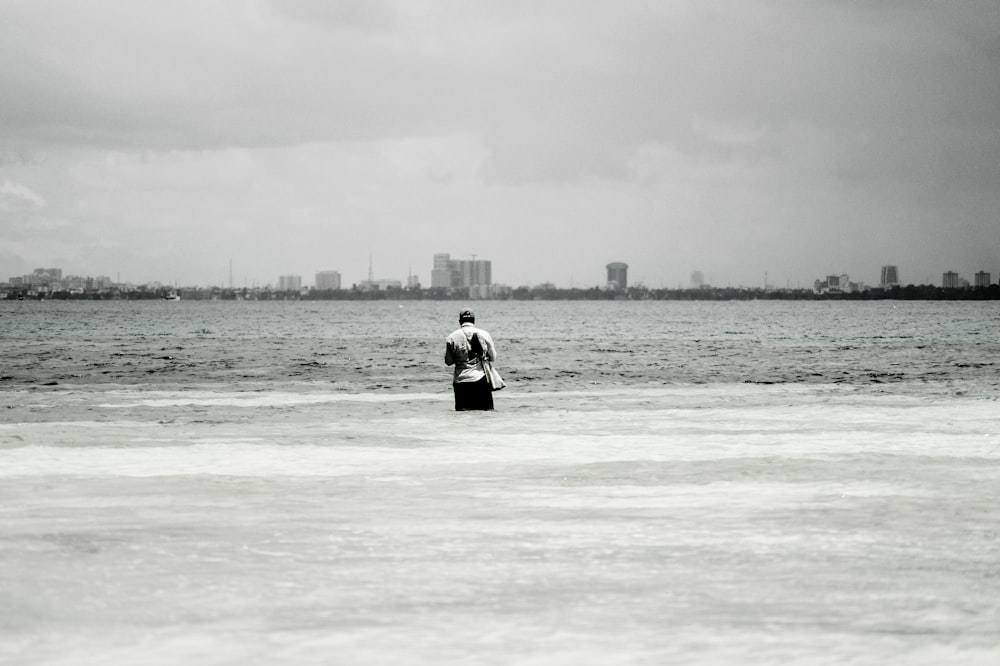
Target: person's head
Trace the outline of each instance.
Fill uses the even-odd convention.
[[[459,315],[459,323],[467,323],[465,322],[474,323],[475,321],[475,315],[471,310],[466,308],[461,311]]]

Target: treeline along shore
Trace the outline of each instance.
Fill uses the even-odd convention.
[[[728,287],[724,288],[708,287],[684,289],[654,289],[638,286],[622,290],[613,290],[598,288],[519,287],[510,290],[504,300],[665,300],[688,301],[777,300],[847,300],[856,301],[879,300],[1000,300],[1000,285],[960,288],[947,288],[930,285],[911,285],[886,288],[871,288],[856,292],[819,292],[809,289],[775,289]],[[219,287],[163,288],[134,287],[86,291],[10,292],[5,295],[8,300],[162,300],[177,296],[181,300],[296,300],[308,301],[339,300],[359,301],[370,300],[483,300],[470,296],[468,288],[406,288],[392,287],[382,290],[353,288],[336,290],[305,289],[300,291],[283,291],[265,288],[230,289]]]

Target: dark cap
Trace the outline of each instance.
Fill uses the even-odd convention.
[[[467,321],[470,322],[475,322],[475,316],[472,310],[468,309],[463,309],[459,315],[459,322],[462,323]]]

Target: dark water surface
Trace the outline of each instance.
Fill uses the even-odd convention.
[[[1000,383],[1000,305],[993,303],[913,302],[518,302],[477,302],[478,324],[491,331],[500,349],[499,366],[517,391],[658,384],[723,382],[888,384],[915,390],[944,389],[960,383],[960,390],[996,392]],[[3,342],[2,386],[58,384],[243,385],[249,388],[321,381],[337,391],[425,391],[447,386],[449,375],[442,362],[444,337],[453,329],[460,304],[449,302],[47,302],[0,302],[0,338]]]

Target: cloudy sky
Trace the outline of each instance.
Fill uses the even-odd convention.
[[[627,261],[631,279],[653,287],[687,286],[693,269],[717,285],[807,285],[829,273],[877,284],[881,264],[897,264],[904,282],[939,282],[943,271],[1000,273],[1000,1],[776,0],[507,0],[503,2],[396,0],[0,0],[0,280],[51,265],[67,273],[182,284],[228,284],[231,259],[235,286],[275,283],[279,274],[298,273],[311,285],[316,270],[340,270],[346,285],[367,278],[370,257],[376,278],[405,279],[410,271],[429,285],[433,253],[492,259],[494,280],[514,286],[550,281],[564,287],[603,284],[608,261]]]

